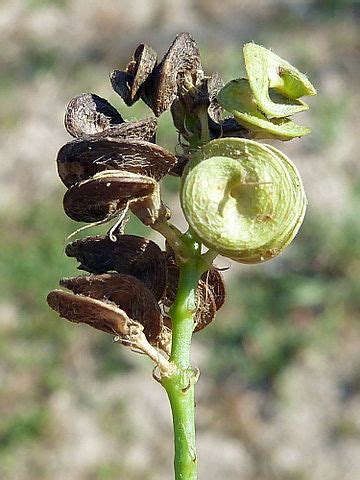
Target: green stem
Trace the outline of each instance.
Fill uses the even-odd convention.
[[[173,335],[170,362],[176,366],[176,372],[170,376],[162,378],[162,383],[167,392],[170,403],[173,419],[175,454],[174,466],[175,466],[175,480],[197,480],[197,463],[195,439],[195,414],[194,385],[198,377],[190,363],[190,356],[191,340],[194,326],[195,300],[195,294],[198,282],[203,270],[203,263],[200,257],[199,246],[192,239],[192,258],[180,267],[180,275],[177,295],[174,303],[170,310]],[[190,243],[188,238],[186,243]]]

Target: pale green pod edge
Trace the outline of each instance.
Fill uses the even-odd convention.
[[[237,79],[229,82],[222,88],[217,97],[218,102],[222,107],[233,115],[237,122],[250,130],[254,139],[269,139],[290,140],[294,138],[303,136],[310,133],[310,129],[306,127],[299,125],[287,118],[275,119],[268,119],[265,114],[260,111],[247,79]]]
[[[289,159],[275,148],[246,139],[224,138],[210,142],[197,152],[187,167],[182,178],[181,203],[185,217],[194,233],[204,245],[222,255],[243,263],[259,263],[275,257],[292,241],[301,226],[306,211],[306,197],[298,171]]]
[[[245,66],[250,86],[259,107],[269,118],[280,118],[289,116],[308,109],[308,106],[302,102],[294,102],[294,100],[304,96],[315,95],[316,91],[314,87],[305,75],[286,61],[271,51],[259,45],[252,43],[244,44],[243,51]],[[286,102],[280,103],[275,102],[270,98],[269,91],[270,88],[274,88],[286,98]]]

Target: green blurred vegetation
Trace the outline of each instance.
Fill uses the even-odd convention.
[[[336,343],[342,333],[352,327],[360,309],[360,223],[358,215],[360,192],[354,192],[353,207],[339,223],[334,223],[330,217],[309,213],[298,237],[279,261],[251,268],[247,267],[243,273],[236,276],[229,286],[229,304],[219,314],[213,328],[205,332],[212,345],[211,367],[216,371],[219,380],[242,377],[246,382],[269,386],[305,346],[320,349],[336,349]]]
[[[44,466],[47,462],[45,445],[56,445],[56,433],[51,415],[51,401],[58,392],[71,392],[85,404],[96,401],[86,395],[94,390],[88,386],[143,367],[149,377],[149,365],[146,359],[127,353],[125,349],[111,343],[110,336],[60,320],[46,305],[46,296],[49,290],[57,287],[60,277],[79,274],[75,261],[66,257],[63,252],[67,236],[79,226],[65,217],[61,207],[61,190],[35,204],[30,197],[26,205],[14,205],[14,210],[0,214],[0,375],[0,478],[16,478],[21,456],[28,447],[45,451],[43,458],[38,450],[26,463],[26,475],[18,478],[43,478]],[[286,369],[308,348],[335,353],[341,344],[341,336],[358,327],[358,313],[360,309],[360,188],[355,188],[356,173],[349,171],[349,182],[354,184],[353,194],[341,219],[325,211],[310,210],[298,237],[281,257],[264,265],[242,266],[228,278],[228,301],[211,326],[195,336],[202,343],[209,359],[204,376],[214,378],[219,382],[238,383],[264,388],[272,387]],[[305,64],[319,90],[319,96],[313,100],[310,115],[313,132],[298,148],[316,155],[318,162],[328,162],[329,146],[341,141],[349,144],[349,113],[352,107],[353,71],[338,52],[343,52],[350,58],[356,50],[356,38],[347,37],[344,33],[359,11],[360,1],[344,0],[282,2],[265,24],[249,24],[246,15],[239,29],[203,18],[204,29],[224,32],[224,41],[219,46],[208,33],[192,31],[200,43],[204,65],[211,71],[219,70],[226,81],[243,73],[239,43],[252,40],[272,46],[283,42],[295,56],[294,62],[301,69]],[[111,43],[100,20],[92,39],[69,52],[64,37],[49,43],[20,25],[0,54],[0,98],[2,102],[0,121],[5,136],[30,113],[23,105],[22,98],[33,96],[32,85],[43,78],[51,78],[61,86],[61,103],[82,91],[92,91],[104,96],[128,119],[145,117],[152,113],[139,102],[128,110],[111,90],[107,77],[109,70],[125,66],[129,54],[119,44],[130,31],[119,28]],[[81,31],[81,18],[75,16],[68,0],[25,0],[25,13],[44,10],[48,7],[69,13],[69,27]],[[124,426],[125,406],[119,403],[100,413],[107,428],[115,437]],[[92,478],[105,480],[117,477],[132,478],[119,458],[96,467]],[[178,138],[171,128],[170,114],[165,114],[159,120],[158,143],[173,150]],[[178,179],[170,176],[165,182],[165,199],[171,205],[178,187]],[[331,77],[338,73],[346,75],[349,89],[332,91]],[[128,232],[148,235],[148,231],[137,222],[130,222]],[[352,435],[352,424],[339,424],[337,435]],[[326,46],[336,44],[346,46],[326,57]],[[136,31],[126,45],[143,40],[141,31]],[[7,54],[11,42],[20,44],[12,59]],[[161,39],[170,40],[171,25],[166,32],[159,27]],[[107,231],[104,227],[85,231],[83,236]],[[309,48],[303,37],[313,36],[313,48]],[[346,385],[346,390],[360,389],[358,377],[355,385]],[[20,174],[14,156],[14,173]],[[346,28],[335,29],[343,21]],[[33,100],[35,110],[37,99],[35,95]]]
[[[339,333],[355,316],[360,307],[360,225],[357,208],[360,196],[358,192],[354,192],[353,207],[338,224],[325,216],[309,213],[299,236],[284,255],[277,260],[263,265],[241,267],[228,286],[228,302],[212,326],[196,337],[212,347],[211,367],[220,380],[232,375],[250,382],[268,384],[280,373],[302,348],[311,344],[317,347],[329,346]],[[51,202],[31,205],[13,217],[0,218],[5,233],[0,237],[0,263],[3,274],[0,281],[0,301],[13,303],[18,310],[19,323],[2,336],[0,347],[9,362],[7,350],[11,339],[31,341],[32,348],[40,353],[32,361],[33,366],[39,362],[39,374],[46,377],[46,388],[55,388],[63,367],[57,361],[70,349],[71,338],[79,330],[58,319],[48,308],[45,299],[49,289],[55,288],[60,277],[77,274],[76,263],[63,254],[65,239],[74,229],[74,223],[67,219],[59,208],[60,197]],[[131,367],[116,349],[109,348],[109,337],[102,335],[91,337],[100,375],[110,375]],[[147,235],[147,229],[133,219],[127,231]],[[25,365],[28,360],[23,352]]]

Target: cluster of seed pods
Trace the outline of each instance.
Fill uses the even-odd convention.
[[[54,290],[48,294],[48,304],[62,317],[73,322],[84,323],[118,337],[123,344],[138,346],[136,339],[141,331],[150,344],[168,354],[171,341],[171,322],[167,311],[174,301],[179,281],[179,267],[171,248],[164,252],[153,242],[145,238],[124,233],[128,212],[132,212],[145,224],[156,229],[156,225],[168,219],[171,213],[161,200],[159,182],[167,174],[180,175],[188,159],[185,155],[178,157],[155,143],[157,124],[156,117],[171,108],[174,122],[184,142],[201,127],[190,120],[197,108],[205,108],[212,138],[231,132],[232,136],[243,135],[246,131],[230,119],[223,120],[215,96],[223,84],[219,76],[205,77],[201,65],[198,47],[189,34],[184,33],[177,36],[162,60],[158,64],[156,53],[145,44],[139,45],[125,71],[116,70],[110,76],[112,86],[129,106],[141,98],[154,112],[155,117],[128,123],[107,100],[91,93],[78,95],[69,102],[65,116],[65,129],[75,138],[63,146],[57,156],[58,175],[67,188],[63,201],[64,212],[73,220],[92,224],[104,223],[114,219],[115,223],[107,235],[82,238],[67,245],[66,254],[80,262],[79,269],[86,271],[86,275],[62,279],[59,284],[67,290]],[[196,292],[197,309],[194,322],[194,331],[200,330],[210,323],[225,300],[225,290],[222,275],[214,268],[203,274]],[[184,85],[197,86],[193,91]]]

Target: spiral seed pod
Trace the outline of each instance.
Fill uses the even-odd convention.
[[[197,45],[189,33],[182,33],[177,35],[161,62],[155,68],[144,85],[144,90],[142,94],[142,98],[153,111],[158,118],[164,111],[168,110],[177,96],[178,88],[178,81],[187,77],[189,81],[193,81],[195,85],[198,79],[203,77],[199,51]]]
[[[118,171],[108,171],[99,173],[92,178],[79,183],[71,187],[65,194],[63,200],[63,205],[65,213],[72,219],[79,222],[85,222],[89,223],[109,220],[122,212],[126,211],[129,202],[140,197],[145,197],[153,194],[158,187],[157,181],[149,177],[128,172]]]
[[[87,275],[70,278],[65,278],[60,281],[60,285],[70,290],[77,295],[82,295],[90,297],[94,299],[113,302],[131,318],[143,325],[145,334],[150,342],[154,342],[161,331],[162,320],[159,306],[155,298],[145,285],[133,276],[114,273],[115,274]]]
[[[266,146],[250,140],[242,139],[220,139],[208,143],[196,154],[184,173],[181,194],[181,203],[186,219],[195,233],[206,246],[225,256],[242,263],[256,263],[271,259],[277,255],[292,241],[300,227],[304,217],[306,206],[306,199],[301,180],[296,168],[286,156],[273,147]]]
[[[250,88],[248,80],[244,79],[240,79],[231,81],[222,88],[217,97],[219,102],[222,107],[233,115],[238,123],[242,125],[250,131],[251,131],[252,137],[261,139],[271,138],[283,140],[289,140],[296,137],[300,137],[306,134],[310,133],[310,129],[299,125],[286,118],[275,119],[270,119],[260,111],[257,105],[252,91]]]
[[[79,269],[92,273],[100,274],[113,271],[123,274],[132,275],[142,282],[154,295],[158,301],[162,298],[165,290],[167,274],[166,269],[166,260],[159,246],[151,240],[133,235],[116,235],[116,241],[112,241],[108,236],[98,236],[82,238],[71,243],[66,246],[65,253],[70,257],[74,257],[80,262]]]
[[[110,75],[110,81],[115,92],[119,94],[128,106],[132,105],[140,98],[141,88],[155,67],[157,59],[157,54],[152,48],[145,44],[140,44],[136,49],[133,55],[133,58],[126,68],[125,72],[118,70],[113,71]]]
[[[107,128],[103,131],[92,135],[92,139],[99,139],[103,138],[107,139],[128,140],[142,140],[148,142],[154,142],[156,134],[157,126],[157,122],[156,118],[152,117],[150,118],[144,119],[137,121],[125,122],[121,124],[116,125],[112,125]]]
[[[126,71],[132,77],[131,92],[131,99],[134,100],[140,88],[144,83],[147,79],[153,70],[156,64],[157,58],[157,54],[152,48],[145,44],[140,44],[135,51],[133,56],[133,60],[128,64]]]
[[[47,301],[50,307],[60,315],[60,317],[75,323],[84,323],[96,329],[125,338],[131,334],[131,327],[143,328],[140,323],[130,319],[126,313],[111,302],[107,302],[81,295],[77,295],[71,292],[65,292],[61,290],[54,290],[49,293],[47,297]]]
[[[259,45],[253,43],[249,43],[244,46],[243,50],[245,65],[250,86],[259,107],[269,118],[282,118],[308,109],[307,105],[300,101],[292,101],[300,97],[310,95],[316,95],[316,90],[304,74],[269,50]],[[269,93],[269,88],[274,88],[285,97],[282,102],[274,102]]]
[[[74,137],[80,137],[97,133],[102,132],[110,127],[114,125],[122,124],[124,121],[119,112],[105,99],[95,94],[89,93],[83,93],[73,98],[67,106],[64,121],[65,129]]]
[[[146,141],[110,138],[97,138],[92,136],[83,139],[75,140],[64,145],[58,153],[57,162],[59,176],[65,185],[69,187],[83,180],[89,179],[99,172],[107,170],[125,170],[129,172],[138,173],[152,177],[156,180],[160,180],[163,176],[167,174],[177,162],[176,155],[159,146]]]

